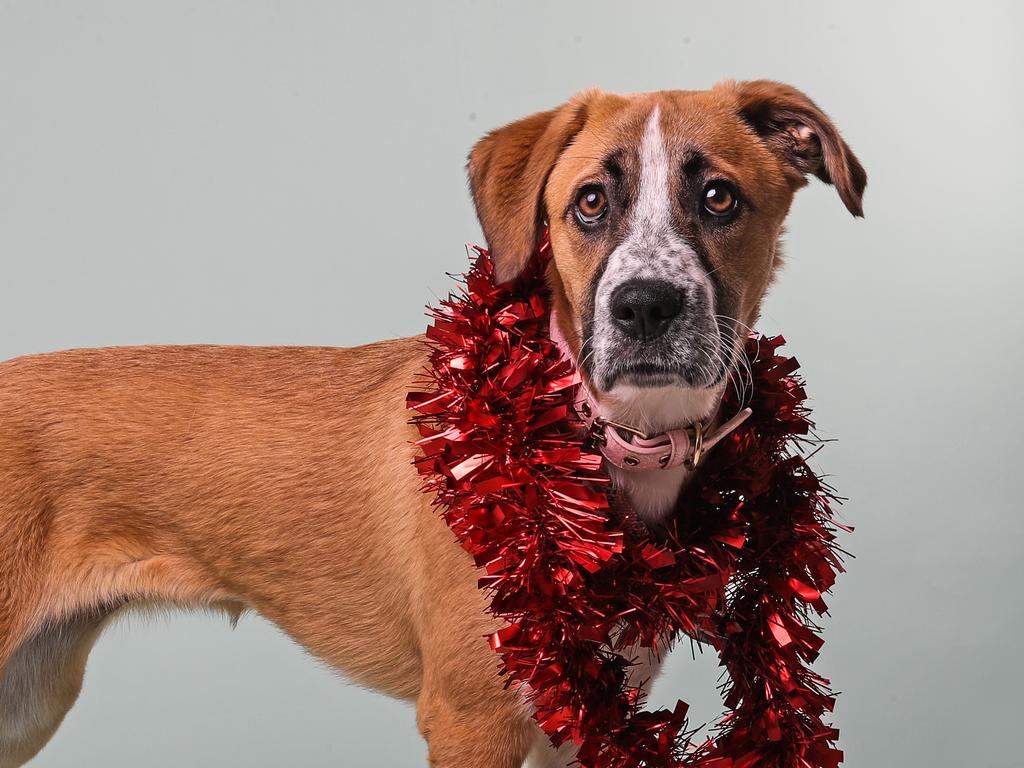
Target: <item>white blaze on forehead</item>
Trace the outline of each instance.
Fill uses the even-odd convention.
[[[671,209],[669,175],[670,161],[660,127],[660,107],[656,104],[647,121],[641,141],[640,154],[640,180],[638,197],[634,208],[632,220],[633,227],[644,227],[659,228],[671,226]]]

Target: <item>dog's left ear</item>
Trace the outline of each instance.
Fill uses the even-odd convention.
[[[533,115],[491,132],[475,145],[469,156],[468,173],[476,210],[495,265],[496,278],[499,283],[514,279],[526,265],[536,248],[543,226],[543,193],[548,177],[558,158],[586,122],[588,103],[597,93],[587,90],[556,109]]]
[[[735,90],[739,103],[740,114],[769,147],[780,156],[802,176],[811,173],[827,183],[833,184],[845,205],[854,216],[863,216],[862,199],[867,180],[866,172],[829,118],[802,92],[785,84],[769,81],[749,81],[735,84]]]

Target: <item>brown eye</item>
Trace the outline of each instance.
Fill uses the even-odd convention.
[[[582,189],[576,201],[576,215],[583,224],[594,224],[603,217],[607,209],[607,199],[602,189],[595,186],[590,186]]]
[[[715,181],[708,184],[704,189],[703,204],[706,211],[717,217],[726,217],[735,210],[737,202],[736,196],[732,186],[728,183],[723,181]]]

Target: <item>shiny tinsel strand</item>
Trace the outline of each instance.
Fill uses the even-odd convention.
[[[834,746],[839,733],[823,720],[835,703],[827,681],[809,669],[822,644],[813,617],[826,611],[823,597],[841,570],[830,507],[836,498],[801,457],[812,428],[795,360],[778,354],[783,338],[750,337],[746,350],[752,364],[751,418],[711,451],[664,529],[648,531],[611,492],[601,456],[587,445],[571,407],[581,377],[549,337],[545,275],[549,254],[546,239],[525,273],[511,284],[497,286],[489,254],[481,248],[460,292],[434,308],[427,334],[433,353],[422,391],[410,393],[408,402],[421,435],[418,466],[442,516],[481,570],[480,587],[490,594],[490,612],[507,625],[490,639],[508,683],[528,691],[537,721],[553,743],[574,742],[583,768],[695,767],[716,768],[836,768],[843,756]],[[730,677],[723,690],[727,712],[710,737],[698,742],[687,727],[685,702],[670,710],[644,711],[644,692],[627,684],[627,648],[636,644],[661,650],[684,633],[713,645]],[[724,412],[741,407],[732,393],[724,399]]]

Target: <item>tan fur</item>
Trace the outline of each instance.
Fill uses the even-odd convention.
[[[77,695],[88,650],[103,621],[115,611],[150,603],[255,610],[274,622],[311,652],[355,681],[418,703],[418,725],[429,743],[430,764],[439,768],[519,767],[539,735],[520,693],[502,688],[497,660],[482,638],[493,630],[472,562],[437,515],[411,464],[416,452],[403,399],[428,361],[422,337],[353,348],[149,347],[78,350],[21,358],[0,364],[0,717],[0,768],[19,765],[43,746]],[[602,145],[639,130],[636,117],[657,99],[680,134],[697,131],[752,180],[767,214],[743,246],[759,254],[748,263],[723,260],[722,268],[747,297],[747,316],[754,312],[773,269],[770,258],[792,191],[803,179],[735,119],[743,91],[730,85],[711,92],[613,96],[588,91],[564,107],[483,139],[470,164],[482,222],[508,278],[529,257],[547,204],[560,204]],[[601,257],[553,220],[555,300],[566,318],[578,308]],[[837,180],[843,173],[832,165],[824,141],[827,172]],[[61,663],[37,664],[44,652]]]

